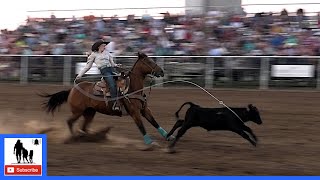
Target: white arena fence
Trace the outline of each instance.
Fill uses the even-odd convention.
[[[150,56],[160,66],[164,69],[165,75],[163,78],[157,78],[154,83],[157,83],[172,80],[187,80],[196,83],[205,88],[240,88],[263,89],[309,89],[320,90],[320,56]],[[0,82],[8,82],[24,84],[33,83],[53,84],[72,85],[74,79],[79,71],[86,63],[86,55],[0,55]],[[124,67],[130,69],[137,58],[136,56],[117,56],[115,58],[117,63],[121,63]],[[100,79],[98,70],[95,66],[84,76],[85,80],[95,81]],[[190,85],[181,83],[171,84],[160,85],[159,87],[189,87]]]

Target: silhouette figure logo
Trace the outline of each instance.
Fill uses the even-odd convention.
[[[42,174],[42,147],[41,143],[42,139],[40,138],[35,139],[33,138],[4,138],[4,153],[5,175],[11,176],[15,175],[16,176],[22,176],[26,175],[41,176]]]

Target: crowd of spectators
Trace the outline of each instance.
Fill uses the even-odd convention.
[[[90,50],[91,45],[96,39],[104,38],[112,41],[109,48],[115,55],[131,55],[138,51],[142,51],[148,54],[157,55],[211,55],[215,56],[224,55],[308,55],[306,56],[320,55],[320,31],[315,31],[319,28],[320,18],[320,14],[318,14],[318,24],[312,25],[301,8],[291,17],[285,9],[278,14],[266,13],[258,13],[251,17],[249,17],[244,13],[239,14],[216,11],[212,11],[200,16],[173,16],[168,13],[163,13],[163,19],[157,19],[150,16],[144,16],[138,19],[133,15],[129,15],[125,20],[121,20],[115,16],[108,18],[89,16],[81,18],[57,18],[53,15],[49,18],[35,19],[37,18],[28,18],[26,24],[19,27],[13,31],[1,30],[0,41],[0,54],[7,54],[41,55],[82,54]]]

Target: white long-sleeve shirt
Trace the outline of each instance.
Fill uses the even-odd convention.
[[[115,67],[116,65],[113,60],[113,56],[105,49],[102,53],[96,52],[92,52],[88,58],[87,61],[87,63],[83,70],[78,74],[78,77],[82,77],[92,66],[94,62],[96,64],[98,68],[109,67]]]

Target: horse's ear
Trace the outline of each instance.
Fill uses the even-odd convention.
[[[139,51],[138,50],[137,55],[140,59],[141,55],[141,52]]]
[[[141,58],[147,57],[145,53],[144,55],[144,53],[139,51],[138,53],[137,51],[137,55],[140,59]]]

